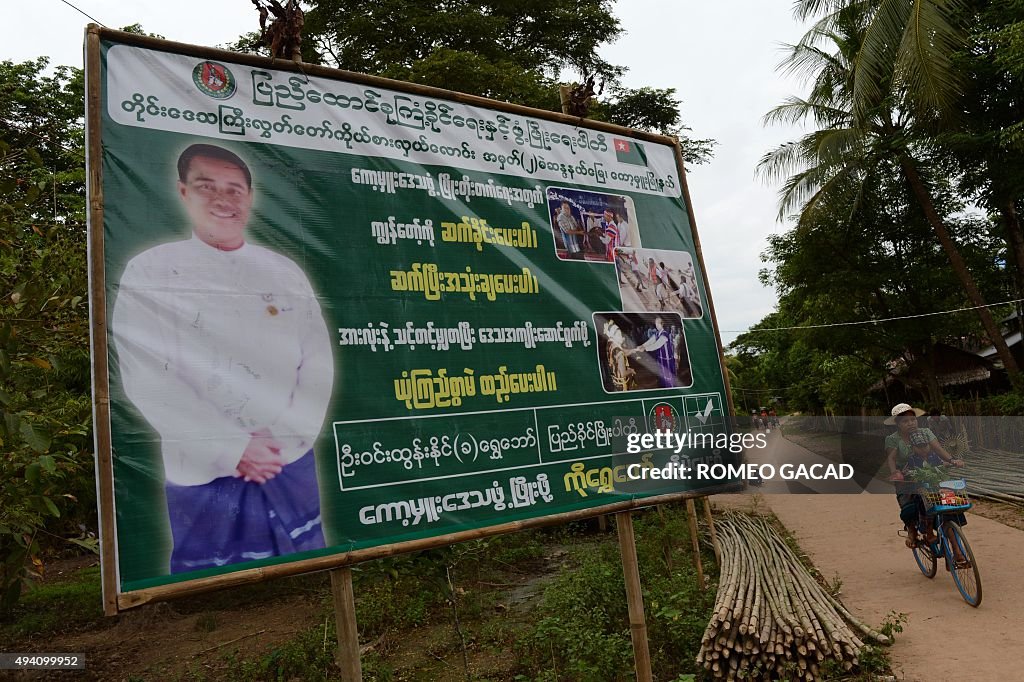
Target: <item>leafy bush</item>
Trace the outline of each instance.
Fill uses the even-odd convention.
[[[65,538],[82,547],[95,550],[94,493],[89,384],[86,306],[77,290],[85,288],[84,244],[70,244],[67,235],[48,238],[32,232],[21,236],[22,249],[32,254],[29,258],[0,251],[0,274],[6,280],[20,281],[13,294],[0,303],[0,312],[7,321],[0,330],[0,376],[6,389],[0,393],[0,444],[6,453],[0,464],[0,566],[0,610],[8,608],[19,598],[24,580],[43,571],[42,548]]]
[[[992,407],[991,414],[997,414],[1009,416],[1024,416],[1024,393],[1018,392],[1009,392],[1004,394],[992,397],[989,401]]]
[[[8,609],[18,600],[25,582],[43,571],[46,546],[69,547],[63,539],[94,550],[94,490],[91,446],[86,261],[84,214],[84,170],[81,151],[82,72],[60,66],[54,76],[45,76],[46,59],[17,64],[0,61],[0,133],[0,317],[0,447],[4,454],[0,463],[0,612]]]
[[[587,546],[573,551],[578,566],[564,573],[545,590],[538,612],[539,620],[518,645],[524,668],[533,675],[519,678],[543,681],[562,679],[600,682],[631,679],[634,674],[634,663],[620,553],[617,544],[607,543],[597,547]],[[693,565],[688,528],[682,508],[668,507],[662,519],[652,513],[635,515],[638,556],[647,618],[649,644],[656,679],[672,679],[696,672],[695,661],[703,632],[710,618],[715,596],[714,585],[701,589]],[[714,568],[712,557],[702,556],[706,571]],[[667,570],[667,557],[672,558],[672,571]]]

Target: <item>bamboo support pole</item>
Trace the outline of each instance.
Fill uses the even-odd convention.
[[[634,653],[637,682],[652,682],[653,677],[647,635],[647,631],[637,557],[634,530],[630,511],[616,513],[616,521],[624,574],[631,635]]]
[[[694,501],[691,497],[686,500],[686,508],[692,543],[694,560],[699,584],[702,590],[707,588],[705,581],[700,552],[699,539],[697,529],[697,514]]]
[[[101,139],[102,101],[100,27],[90,23],[86,31],[86,131],[88,215],[88,249],[90,293],[90,333],[92,346],[93,418],[97,464],[97,490],[99,507],[101,574],[104,615],[114,615],[118,612],[117,555],[115,533],[113,460],[110,421],[108,362],[107,315],[104,261],[104,197],[102,179],[102,144]]]
[[[351,569],[347,566],[330,571],[332,593],[336,620],[338,646],[335,659],[341,671],[341,681],[346,682],[361,682],[362,676]]]

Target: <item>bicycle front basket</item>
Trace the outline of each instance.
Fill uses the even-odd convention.
[[[957,480],[943,481],[937,487],[923,486],[921,493],[928,513],[938,513],[956,511],[962,511],[970,508],[972,504],[966,490],[966,482],[962,479]]]

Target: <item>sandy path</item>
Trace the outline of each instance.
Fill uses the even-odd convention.
[[[1024,591],[1021,587],[1024,532],[972,514],[965,532],[977,557],[984,592],[982,605],[976,609],[965,604],[941,561],[935,578],[929,581],[920,572],[897,532],[902,526],[893,494],[765,494],[762,498],[794,536],[827,580],[838,574],[842,582],[842,601],[854,614],[875,627],[892,611],[906,613],[909,620],[892,649],[893,666],[898,679],[910,681],[997,680],[1024,679]],[[818,456],[780,437],[763,455],[766,461],[818,461]]]

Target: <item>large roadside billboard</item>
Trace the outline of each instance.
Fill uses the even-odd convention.
[[[501,103],[332,70],[158,41],[92,28],[87,47],[91,275],[98,467],[102,521],[105,598],[109,612],[192,588],[336,566],[405,549],[441,544],[594,510],[606,511],[710,491],[691,480],[630,487],[620,449],[625,435],[665,427],[720,434],[729,409],[713,312],[675,140]],[[726,450],[706,448],[683,453],[684,457],[735,457]],[[635,459],[650,467],[650,452]]]

